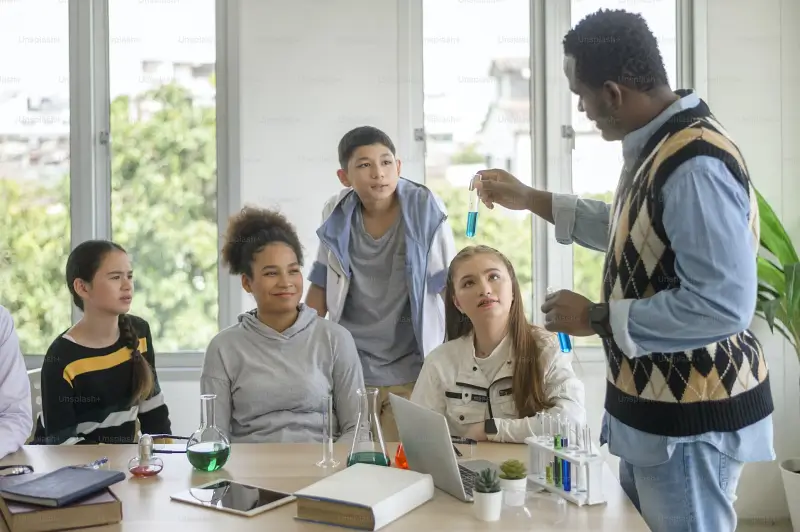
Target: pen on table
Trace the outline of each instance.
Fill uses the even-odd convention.
[[[108,457],[103,457],[94,461],[84,465],[84,467],[98,469],[100,468],[108,462]]]
[[[459,458],[463,457],[463,455],[455,445],[454,443],[453,448],[458,458],[459,456]]]

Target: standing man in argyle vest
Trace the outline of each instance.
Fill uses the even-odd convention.
[[[772,418],[773,406],[767,367],[761,346],[748,328],[754,314],[757,294],[758,207],[742,154],[702,100],[693,91],[671,91],[656,40],[641,16],[620,10],[601,10],[586,17],[564,37],[564,69],[571,91],[579,96],[579,110],[595,123],[606,141],[622,141],[624,166],[612,204],[531,189],[503,170],[485,170],[477,187],[486,206],[500,205],[515,210],[526,209],[555,225],[556,239],[563,244],[577,244],[606,253],[601,301],[596,303],[565,289],[547,298],[542,308],[547,329],[577,336],[600,335],[607,360],[607,387],[601,440],[620,461],[620,482],[652,531],[734,532],[737,520],[733,504],[740,474],[745,462],[774,460]]]

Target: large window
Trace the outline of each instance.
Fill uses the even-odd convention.
[[[70,188],[69,27],[68,4],[62,0],[26,0],[22,2],[0,2],[0,220],[0,301],[13,315],[24,354],[44,354],[52,341],[71,325],[71,300],[66,286],[64,269],[70,248]]]
[[[578,97],[573,95],[572,122],[575,133],[575,147],[572,157],[572,192],[584,198],[599,199],[610,203],[619,178],[622,165],[622,151],[620,142],[608,142],[602,139],[599,132],[578,108]],[[602,8],[622,8],[642,15],[657,38],[670,84],[675,88],[677,72],[677,50],[676,43],[677,23],[676,0],[649,0],[640,2],[612,0],[571,0],[571,16],[573,26],[590,13]],[[594,301],[599,301],[600,297],[604,254],[573,245],[573,289]],[[599,344],[597,337],[576,339],[580,343]]]
[[[525,183],[531,183],[530,71],[530,21],[529,0],[509,0],[502,2],[465,2],[461,0],[423,0],[423,39],[424,107],[426,139],[425,182],[446,203],[458,250],[472,244],[487,244],[506,254],[515,267],[522,289],[526,310],[531,314],[532,290],[532,274],[531,215],[499,208],[491,211],[481,207],[475,239],[465,236],[469,180],[476,171],[487,167],[507,169]]]
[[[109,3],[111,123],[112,238],[132,254],[136,291],[131,312],[149,320],[158,352],[203,351],[218,329],[216,132],[215,77],[215,0],[177,0],[169,2],[143,2],[139,0],[114,0]]]

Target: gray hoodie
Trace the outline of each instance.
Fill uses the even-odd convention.
[[[319,317],[313,309],[301,304],[297,321],[281,334],[260,322],[252,311],[239,315],[238,323],[221,331],[211,341],[206,352],[201,378],[201,394],[217,394],[215,416],[216,424],[235,442],[321,442],[323,433],[323,407],[325,395],[333,395],[335,435],[353,438],[358,414],[357,389],[364,386],[362,368],[353,337],[342,326]]]

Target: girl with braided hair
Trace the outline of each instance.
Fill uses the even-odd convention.
[[[42,366],[42,416],[37,423],[35,443],[46,444],[100,443],[115,444],[135,443],[137,439],[136,420],[140,422],[142,432],[152,434],[171,434],[170,416],[156,376],[152,337],[148,323],[141,318],[128,314],[133,296],[133,273],[128,255],[120,245],[104,240],[91,240],[79,244],[69,256],[66,268],[67,284],[74,303],[84,314],[73,327],[56,337],[48,350]]]

